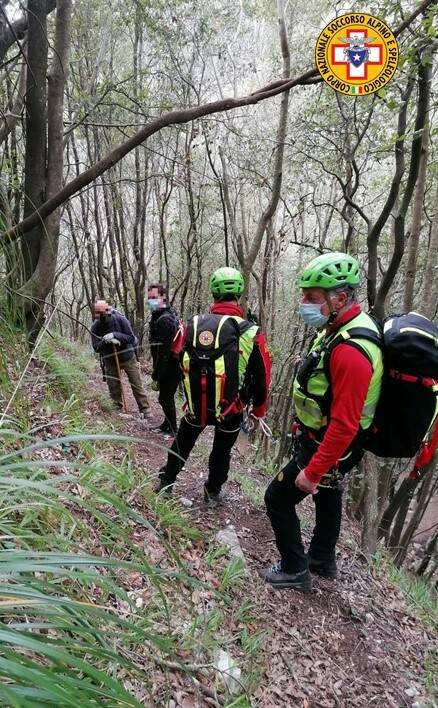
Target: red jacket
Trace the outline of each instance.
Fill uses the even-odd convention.
[[[264,334],[259,330],[254,340],[254,346],[248,362],[245,378],[244,389],[248,391],[249,398],[253,404],[252,413],[258,417],[263,417],[267,411],[268,405],[269,389],[271,378],[271,362]],[[235,302],[225,301],[213,303],[209,311],[214,314],[233,315],[245,318],[243,309]],[[250,403],[246,399],[243,403]]]
[[[362,412],[370,384],[373,371],[371,364],[364,354],[358,350],[346,344],[340,344],[334,348],[330,358],[330,376],[332,388],[332,402],[330,410],[330,421],[321,443],[305,469],[305,475],[312,482],[318,484],[323,476],[331,468],[337,464],[339,459],[352,442],[358,431]],[[360,313],[361,309],[358,304],[354,304],[327,330],[331,333]]]

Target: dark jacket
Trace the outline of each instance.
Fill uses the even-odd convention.
[[[178,327],[178,318],[175,311],[170,307],[166,307],[152,312],[149,327],[149,337],[150,349],[153,362],[152,380],[159,381],[165,377],[169,366],[179,367],[177,357],[173,356],[171,349]]]
[[[105,335],[112,332],[115,338],[120,341],[120,345],[115,345],[120,362],[129,362],[135,355],[135,351],[138,341],[127,318],[116,310],[113,310],[107,322],[102,322],[100,318],[93,321],[91,329],[92,334],[91,338],[94,351],[98,353],[105,359],[113,356],[113,344],[103,342],[101,338]]]

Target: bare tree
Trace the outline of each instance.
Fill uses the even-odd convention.
[[[38,96],[38,107],[43,115],[39,117],[38,130],[31,137],[31,156],[34,152],[33,142],[44,137],[44,140],[37,153],[38,161],[38,175],[46,189],[46,197],[50,199],[54,195],[62,188],[64,159],[63,130],[64,88],[67,76],[70,39],[70,30],[72,7],[71,0],[58,0],[57,7],[55,33],[55,41],[52,64],[48,77],[47,130],[48,134],[47,155],[47,168],[45,150],[45,114],[43,102],[46,96],[42,93]],[[31,256],[25,272],[27,279],[20,292],[43,301],[52,288],[57,263],[58,247],[61,214],[58,208],[46,218],[44,224],[36,227],[34,239],[31,244]],[[31,317],[38,321],[38,313],[34,307],[27,314],[27,318]],[[35,185],[29,183],[29,187],[39,200],[40,195],[35,189]],[[39,40],[46,48],[46,37],[40,35]],[[29,22],[29,37],[31,34],[33,17]],[[40,16],[45,20],[46,16],[44,6]],[[25,236],[22,243],[26,249],[28,240]],[[30,177],[35,180],[37,175],[32,172]],[[45,76],[41,85],[45,86]],[[28,324],[29,332],[33,327]],[[25,156],[30,160],[27,151]]]

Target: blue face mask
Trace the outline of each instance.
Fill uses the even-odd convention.
[[[321,304],[315,303],[301,303],[299,306],[299,313],[303,320],[310,326],[315,328],[319,328],[326,324],[330,316],[321,314]]]
[[[160,301],[156,298],[149,298],[148,300],[148,304],[149,308],[152,312],[157,310],[160,309]]]

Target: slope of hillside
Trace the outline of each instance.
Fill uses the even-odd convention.
[[[264,584],[257,573],[277,558],[272,532],[263,508],[263,495],[269,476],[251,464],[251,447],[244,437],[233,453],[232,470],[224,505],[216,510],[207,509],[201,497],[211,434],[205,431],[177,483],[172,500],[156,498],[152,491],[153,478],[165,459],[167,440],[149,429],[161,419],[153,392],[150,421],[139,419],[130,395],[128,415],[113,412],[94,360],[60,341],[45,348],[38,361],[32,364],[26,379],[27,421],[33,429],[31,440],[52,440],[20,456],[38,462],[46,471],[38,479],[50,480],[66,493],[57,508],[29,511],[30,496],[13,513],[21,520],[26,513],[27,537],[23,532],[14,547],[42,552],[64,548],[92,556],[90,579],[71,572],[74,564],[65,563],[56,574],[56,595],[65,594],[119,619],[118,631],[110,631],[113,653],[87,649],[88,634],[82,636],[82,651],[88,662],[108,674],[127,692],[123,698],[109,685],[100,697],[100,704],[187,707],[214,705],[269,707],[280,706],[324,707],[341,706],[432,706],[434,672],[433,651],[436,605],[432,592],[415,592],[415,586],[404,579],[404,591],[382,555],[371,567],[365,563],[358,546],[358,528],[345,518],[339,552],[340,579],[333,581],[315,578],[313,592],[307,596],[290,590],[276,591]],[[244,560],[217,538],[218,532],[233,527],[244,553]],[[13,678],[4,662],[0,668],[5,684],[37,687],[36,677]],[[85,682],[102,680],[85,676],[83,666],[73,670],[78,681],[70,690],[75,706]],[[58,439],[61,435],[82,434],[130,436],[133,440]],[[307,539],[312,527],[312,502],[302,503],[303,525]],[[18,564],[2,578],[2,591],[24,575]],[[62,640],[55,622],[52,629],[34,624],[33,633],[46,632],[55,643]],[[17,621],[9,603],[2,611],[5,625]],[[35,646],[23,642],[17,653],[35,656]],[[62,678],[63,664],[53,660],[50,670]],[[51,573],[46,564],[36,570],[44,577]],[[20,470],[20,480],[38,473]],[[44,548],[49,528],[52,548]],[[65,696],[58,699],[58,705],[69,705]],[[74,479],[64,477],[74,467]],[[104,560],[101,571],[98,567],[98,557]],[[14,451],[23,445],[14,440]],[[33,705],[52,705],[48,700]],[[99,572],[106,582],[96,580]]]

